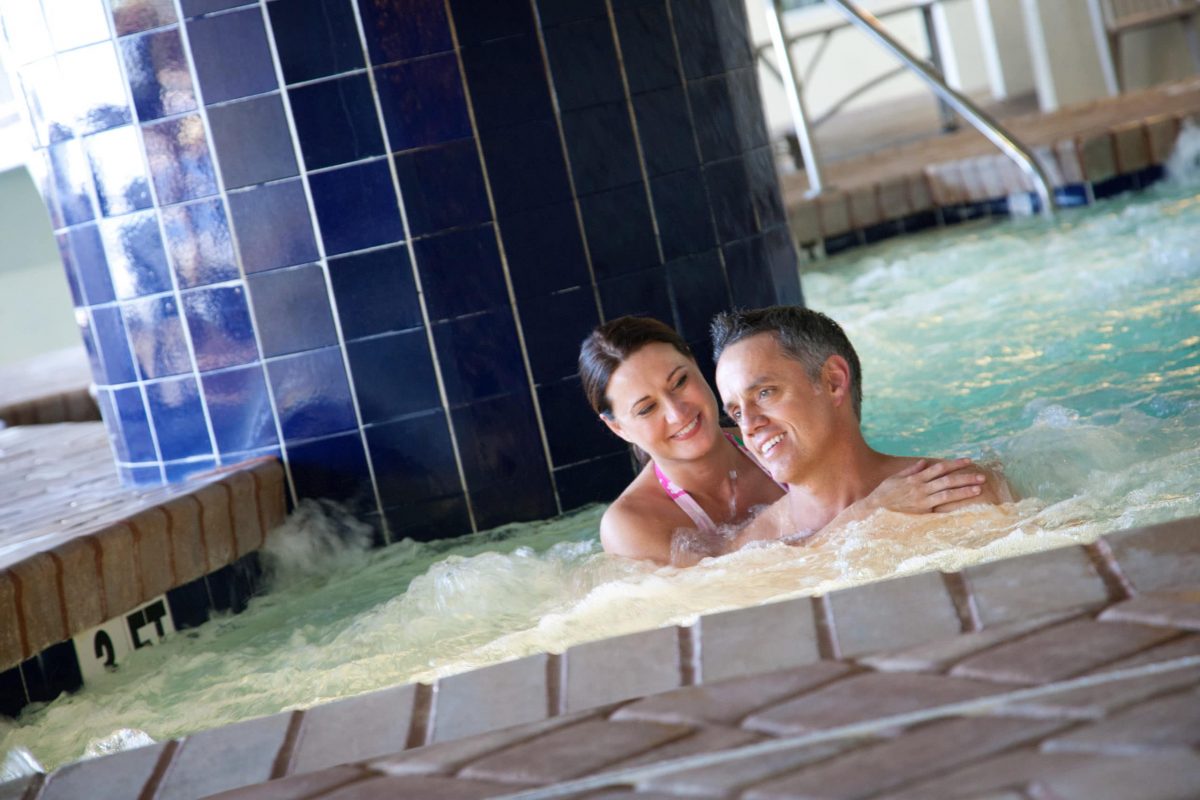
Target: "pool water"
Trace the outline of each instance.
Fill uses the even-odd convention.
[[[266,556],[272,589],[240,616],[226,617],[133,655],[121,669],[47,705],[31,706],[14,725],[0,731],[0,752],[26,747],[46,768],[147,735],[153,740],[547,650],[654,626],[686,622],[701,613],[805,594],[914,571],[943,568],[1092,539],[1106,532],[1200,513],[1200,180],[1174,180],[1134,196],[1063,214],[1054,224],[1036,219],[977,224],[903,239],[822,262],[803,277],[808,303],[842,322],[859,350],[864,372],[864,428],[871,444],[888,452],[997,459],[1024,499],[1010,506],[919,518],[882,512],[810,547],[765,544],[681,570],[611,559],[601,553],[596,535],[601,506],[546,522],[512,526],[447,542],[401,544],[370,552],[365,527],[306,504],[274,538]]]

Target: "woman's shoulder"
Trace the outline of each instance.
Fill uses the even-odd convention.
[[[679,524],[673,517],[676,509],[674,504],[657,483],[650,467],[652,484],[643,480],[644,472],[609,506],[602,517],[600,527],[601,542],[606,552],[633,558],[650,558],[663,563],[669,562],[671,533]]]

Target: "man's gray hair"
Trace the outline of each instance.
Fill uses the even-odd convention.
[[[852,409],[861,422],[862,391],[861,368],[857,354],[840,325],[825,314],[798,306],[774,306],[755,310],[736,310],[718,313],[710,325],[714,362],[718,361],[725,348],[750,337],[764,333],[773,334],[786,355],[803,364],[810,379],[815,382],[819,380],[822,368],[830,356],[839,355],[848,362],[850,369]]]

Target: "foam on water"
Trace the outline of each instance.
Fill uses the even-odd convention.
[[[272,589],[237,617],[225,617],[134,654],[118,672],[102,676],[79,693],[27,711],[14,726],[0,729],[0,746],[16,764],[58,764],[71,759],[380,688],[654,626],[689,622],[701,613],[824,591],[882,577],[963,565],[1092,539],[1107,531],[1200,514],[1200,242],[1200,196],[1196,192],[1200,135],[1190,133],[1176,178],[1143,195],[1064,215],[1055,225],[1032,219],[932,233],[825,263],[803,279],[808,301],[845,323],[864,364],[864,427],[873,445],[890,452],[998,459],[1025,499],[1005,507],[970,509],[938,518],[882,513],[799,547],[765,543],[685,569],[656,568],[603,556],[597,540],[598,506],[549,522],[511,526],[449,542],[400,544],[368,552],[366,528],[318,504],[303,504],[265,553]]]

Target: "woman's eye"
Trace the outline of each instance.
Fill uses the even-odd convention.
[[[674,389],[678,389],[685,385],[687,381],[688,376],[685,374],[678,379],[674,385]]]
[[[636,412],[639,417],[644,417],[651,413],[655,407],[655,404],[650,404],[643,407]]]

